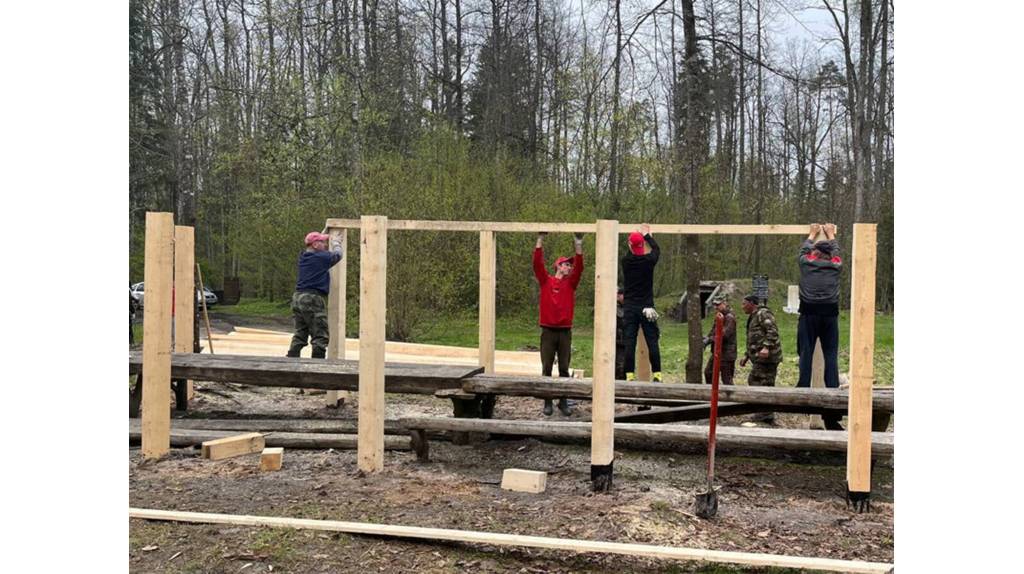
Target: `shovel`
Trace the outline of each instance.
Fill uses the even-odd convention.
[[[724,316],[719,312],[715,319],[715,327],[712,383],[707,466],[707,492],[696,494],[695,503],[695,514],[701,518],[710,519],[716,515],[718,507],[718,497],[713,485],[714,477],[715,445],[719,382]]]

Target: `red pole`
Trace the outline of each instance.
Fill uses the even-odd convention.
[[[708,469],[709,493],[713,488],[715,449],[719,380],[724,320],[722,313],[716,313],[715,323],[714,351],[710,417],[708,451]]]

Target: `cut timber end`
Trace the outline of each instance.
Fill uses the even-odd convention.
[[[240,435],[202,442],[202,457],[211,460],[219,460],[236,456],[261,452],[265,447],[265,440],[263,435],[259,433],[248,433]]]
[[[274,448],[264,448],[261,455],[260,466],[260,471],[276,471],[282,469],[283,447],[278,447]]]
[[[541,493],[545,491],[546,487],[547,473],[540,471],[534,471],[518,469],[504,469],[501,488],[507,490],[532,493]]]

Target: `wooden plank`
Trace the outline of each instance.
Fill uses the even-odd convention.
[[[358,468],[365,473],[383,470],[385,393],[385,331],[388,218],[381,216],[363,216],[361,230],[360,315],[359,328],[360,349],[359,372],[359,427]]]
[[[877,224],[854,224],[853,239],[850,326],[850,396],[847,426],[849,435],[849,447],[847,451],[847,475],[848,491],[858,493],[871,493],[870,481],[872,445],[869,437],[872,429],[872,397],[873,369]]]
[[[481,231],[480,235],[479,254],[479,336],[478,340],[479,358],[479,364],[484,368],[486,373],[495,373],[496,309],[496,249],[494,231]]]
[[[193,353],[195,315],[193,311],[195,304],[196,291],[194,253],[194,228],[187,226],[174,226],[174,310],[174,351],[178,353]],[[187,400],[191,400],[194,396],[194,386],[192,380],[187,380],[186,387]]]
[[[893,565],[886,563],[726,551],[572,539],[563,539],[546,537],[395,525],[243,515],[235,515],[129,508],[129,518],[209,524],[227,524],[239,526],[258,526],[340,532],[366,535],[481,544],[485,545],[527,547],[583,553],[590,552],[664,559],[733,564],[761,567],[795,568],[864,574],[883,574],[892,572]]]
[[[144,305],[143,378],[142,419],[142,455],[148,459],[158,458],[169,451],[171,356],[171,320],[174,226],[172,213],[146,212],[146,227],[144,278],[147,298]]]
[[[591,397],[591,380],[499,375],[474,375],[463,380],[462,387],[465,392],[544,398],[566,397],[587,399]],[[744,385],[722,385],[719,392],[721,401],[768,405],[795,406],[835,409],[847,409],[848,391],[841,389],[813,389],[789,387],[755,387]],[[711,390],[708,384],[654,384],[620,381],[615,381],[615,396],[619,398],[634,398],[700,401],[706,402],[710,400]],[[877,411],[894,412],[894,391],[875,389],[870,407]]]
[[[615,422],[656,423],[666,423],[686,421],[704,420],[710,418],[710,402],[691,405],[656,409],[627,413],[623,413],[615,415]],[[744,415],[766,411],[769,407],[740,403],[720,403],[717,408],[719,417]]]
[[[404,417],[398,421],[408,429],[457,432],[486,432],[492,435],[530,436],[556,438],[586,439],[592,437],[590,422],[560,422],[517,420],[434,417]],[[796,429],[726,427],[719,426],[716,432],[716,443],[723,448],[779,449],[794,450],[844,452],[848,449],[845,432]],[[615,423],[615,436],[617,440],[651,444],[666,441],[677,441],[706,444],[708,427],[692,425],[671,425],[628,423]],[[893,433],[871,433],[872,446],[878,454],[893,455]]]
[[[637,332],[637,342],[635,354],[635,375],[637,381],[648,382],[652,381],[652,373],[649,350],[642,328]]]
[[[221,419],[188,418],[190,419],[171,419],[171,431],[203,430],[229,432],[236,434],[240,432],[250,432],[271,433],[286,432],[306,434],[347,434],[356,435],[358,422],[354,419]],[[385,433],[389,435],[406,434],[407,430],[399,424],[396,419],[385,420]],[[132,428],[139,428],[139,419],[128,419]]]
[[[501,232],[595,233],[597,225],[589,223],[543,222],[445,221],[441,220],[389,220],[388,229],[395,230],[445,231],[480,232],[484,231]],[[760,225],[735,225],[721,224],[705,225],[683,224],[650,224],[651,232],[662,234],[699,235],[703,234],[718,235],[802,235],[807,233],[807,224],[785,225],[764,224]],[[361,220],[332,218],[327,220],[326,224],[329,229],[358,229],[361,225]],[[618,233],[625,234],[637,228],[640,224],[620,224]]]
[[[265,447],[264,435],[258,433],[247,433],[203,442],[201,446],[203,459],[218,460],[248,454],[261,452]]]
[[[283,455],[284,450],[283,447],[271,447],[269,448],[264,448],[261,454],[260,465],[260,471],[276,471],[282,469]]]
[[[327,359],[346,359],[346,344],[347,264],[349,259],[347,245],[347,230],[341,229],[330,229],[331,241],[340,241],[342,248],[343,259],[330,269],[330,288],[328,300],[328,311],[329,341],[326,355]],[[346,391],[328,390],[325,396],[326,405],[333,408],[338,406],[339,400],[343,401],[348,398]]]
[[[510,469],[503,470],[501,489],[519,492],[534,493],[541,493],[546,490],[547,472],[518,469]]]
[[[595,298],[594,309],[593,394],[592,414],[593,434],[591,442],[591,473],[594,490],[607,490],[611,487],[614,452],[615,358],[616,304],[618,264],[617,258],[618,222],[614,220],[598,220],[595,254]]]
[[[264,435],[265,447],[281,447],[291,449],[338,449],[353,450],[357,448],[358,440],[354,432],[339,433],[331,432],[274,432]],[[172,428],[170,435],[170,444],[177,448],[183,448],[199,446],[204,442],[238,435],[237,431],[229,431],[177,428]],[[409,431],[403,428],[401,436],[393,434],[385,437],[384,446],[385,450],[411,450]],[[137,422],[129,422],[129,444],[138,444],[141,439],[141,433]],[[436,438],[440,433],[432,433]]]

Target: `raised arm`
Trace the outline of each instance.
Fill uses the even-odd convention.
[[[543,246],[543,238],[546,233],[539,233],[537,239],[533,256],[533,268],[537,281],[542,285],[547,281],[548,277],[544,261]]]
[[[574,239],[574,246],[575,250],[573,270],[570,278],[571,284],[574,290],[578,287],[581,279],[584,266],[583,253],[582,244],[583,246],[583,238],[582,234],[575,234]]]
[[[640,230],[643,235],[645,240],[651,248],[651,252],[645,256],[652,259],[656,262],[660,259],[660,248],[650,233],[650,226],[647,224],[642,224]]]

